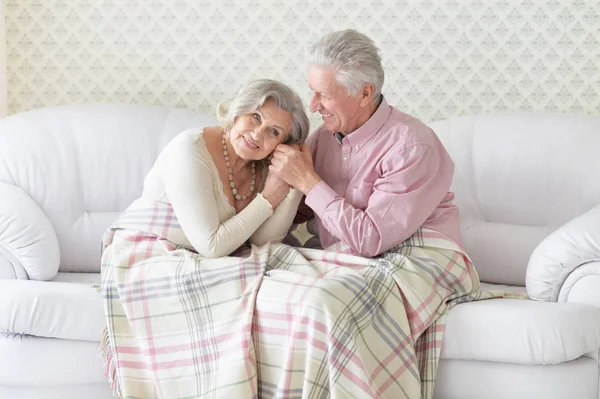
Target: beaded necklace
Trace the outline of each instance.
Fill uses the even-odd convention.
[[[252,171],[252,179],[249,192],[246,194],[240,194],[237,189],[235,183],[233,179],[233,174],[230,160],[227,148],[226,139],[226,134],[224,130],[222,141],[223,153],[227,168],[228,168],[228,175],[229,183],[233,193],[235,200],[245,200],[249,198],[253,193],[255,188],[256,176],[256,168],[255,161],[252,161],[251,167]]]

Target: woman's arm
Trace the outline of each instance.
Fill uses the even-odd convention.
[[[181,226],[188,240],[200,255],[212,258],[226,256],[238,248],[273,214],[273,210],[269,202],[260,193],[241,212],[222,223],[219,220],[216,197],[215,188],[211,174],[212,166],[210,156],[207,151],[197,151],[198,142],[190,136],[186,137],[177,138],[167,145],[157,160],[157,166],[170,202]]]
[[[275,209],[273,215],[266,220],[250,238],[250,243],[257,245],[262,245],[268,242],[280,242],[286,237],[294,219],[297,210],[303,195],[299,190],[294,189],[290,189],[286,197]]]

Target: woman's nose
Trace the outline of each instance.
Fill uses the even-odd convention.
[[[256,128],[252,130],[251,135],[253,139],[257,140],[261,135],[264,128],[265,127],[259,126],[256,127]]]

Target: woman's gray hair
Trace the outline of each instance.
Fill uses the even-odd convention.
[[[251,82],[242,87],[234,98],[228,101],[219,103],[217,107],[217,116],[221,125],[226,131],[230,129],[237,117],[243,115],[248,114],[256,110],[264,104],[269,99],[273,100],[277,106],[285,111],[290,112],[292,116],[292,125],[290,130],[283,142],[285,144],[290,144],[303,143],[309,134],[310,124],[301,99],[296,92],[284,84],[275,80],[263,79],[259,79]]]
[[[384,73],[378,49],[373,41],[367,36],[352,29],[348,29],[334,32],[322,38],[308,49],[307,60],[309,66],[316,66],[331,69],[335,72],[337,82],[346,88],[351,96],[355,96],[367,84],[374,84],[374,92],[373,101],[378,102],[384,82]]]

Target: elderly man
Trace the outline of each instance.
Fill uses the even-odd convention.
[[[308,79],[313,94],[309,108],[321,115],[323,123],[309,138],[306,146],[277,145],[269,169],[286,182],[305,194],[305,209],[300,209],[297,220],[305,220],[308,208],[315,217],[322,246],[336,251],[333,258],[321,253],[323,259],[307,268],[298,268],[284,277],[297,276],[303,288],[284,286],[290,297],[268,296],[269,303],[285,302],[286,315],[300,315],[308,321],[308,315],[325,315],[330,319],[319,327],[340,326],[337,330],[327,330],[325,337],[352,339],[348,342],[320,346],[332,351],[328,364],[336,363],[338,353],[350,353],[355,360],[337,362],[345,367],[360,365],[359,371],[332,373],[327,376],[333,383],[326,388],[345,397],[351,392],[358,397],[431,398],[443,336],[446,311],[457,302],[474,299],[470,295],[479,289],[479,279],[471,262],[462,249],[458,209],[452,204],[453,194],[448,192],[453,174],[453,162],[433,131],[421,122],[389,105],[381,93],[384,74],[377,48],[369,38],[351,29],[327,35],[310,49]],[[302,265],[290,252],[277,253],[291,265]],[[330,376],[352,376],[350,387]],[[263,289],[257,301],[262,304],[269,293]],[[313,381],[314,377],[307,371],[303,381]],[[384,257],[360,263],[383,253]],[[337,256],[344,253],[358,254],[362,256]],[[264,276],[267,282],[279,276]],[[310,325],[307,321],[293,325]]]
[[[296,222],[303,222],[314,213],[323,249],[341,240],[361,256],[373,257],[389,250],[409,238],[420,228],[434,230],[462,247],[458,209],[452,203],[454,195],[448,191],[452,180],[454,165],[445,149],[433,131],[420,121],[388,104],[381,92],[384,81],[384,74],[377,48],[370,38],[354,30],[343,30],[328,35],[312,46],[309,52],[308,84],[313,93],[309,109],[321,115],[323,123],[309,138],[306,145],[298,149],[285,145],[279,145],[274,152],[270,169],[285,181],[305,194],[305,206],[301,207]]]

